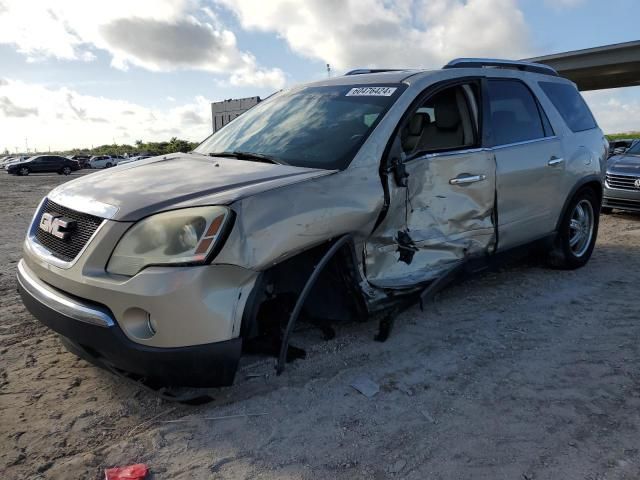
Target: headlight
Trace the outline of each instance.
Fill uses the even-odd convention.
[[[117,245],[107,265],[107,271],[111,273],[132,276],[147,266],[204,263],[217,245],[231,218],[231,212],[227,207],[211,206],[182,209],[153,215],[137,223],[127,231]]]

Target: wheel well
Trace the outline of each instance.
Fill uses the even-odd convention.
[[[600,205],[602,201],[603,189],[600,177],[594,175],[584,179],[575,185],[568,196],[566,197],[565,202],[562,208],[561,213],[557,220],[556,226],[556,230],[558,230],[562,221],[565,216],[568,207],[573,198],[580,192],[588,189],[594,192],[598,199]]]
[[[603,190],[600,181],[589,181],[580,187],[576,193],[576,194],[580,192],[588,189],[592,191],[596,196],[600,205],[602,201]]]
[[[279,330],[285,325],[299,295],[318,262],[334,243],[330,241],[304,251],[263,271],[253,291],[246,307],[242,322],[241,336],[246,339],[269,334],[270,331]],[[366,316],[366,305],[359,286],[360,277],[353,243],[349,243],[338,250],[323,270],[303,306],[302,320],[337,322],[356,319],[361,320]]]

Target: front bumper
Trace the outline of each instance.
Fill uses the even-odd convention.
[[[602,206],[605,207],[631,211],[640,211],[640,190],[635,191],[633,190],[618,189],[610,188],[605,183]]]
[[[242,340],[238,338],[213,343],[171,348],[163,348],[140,344],[129,339],[118,325],[109,309],[102,305],[65,294],[38,279],[21,260],[18,269],[18,288],[25,306],[39,321],[68,340],[64,343],[72,352],[89,358],[99,365],[110,366],[145,378],[150,381],[170,386],[212,387],[232,384],[241,354]]]
[[[24,245],[23,266],[38,280],[69,296],[77,297],[108,308],[116,324],[131,341],[151,347],[168,348],[217,343],[239,336],[245,307],[259,273],[241,267],[225,264],[217,264],[193,266],[150,266],[131,277],[112,275],[105,271],[111,252],[130,224],[126,222],[116,222],[106,220],[96,231],[85,247],[72,262],[63,262],[50,256],[30,231]]]

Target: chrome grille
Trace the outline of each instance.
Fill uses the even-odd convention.
[[[606,181],[607,185],[611,188],[617,189],[630,190],[640,191],[640,188],[636,187],[633,183],[640,178],[640,176],[621,175],[617,174],[612,174],[606,173]]]
[[[74,260],[87,243],[103,220],[102,218],[76,211],[57,204],[47,199],[39,215],[34,222],[35,239],[50,252],[55,257],[68,262]],[[38,227],[41,218],[44,213],[50,213],[63,216],[75,220],[76,226],[69,237],[65,240],[59,238],[45,231]]]

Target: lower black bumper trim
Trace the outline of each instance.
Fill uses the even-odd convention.
[[[603,199],[602,206],[605,207],[631,211],[640,211],[640,195],[637,200],[615,198],[604,196]]]
[[[134,342],[128,338],[116,323],[107,328],[78,321],[49,307],[35,298],[18,283],[18,288],[26,308],[42,323],[66,339],[65,345],[72,353],[87,358],[80,351],[91,357],[86,359],[98,365],[105,364],[126,372],[143,377],[153,382],[169,386],[202,387],[228,386],[232,384],[237,370],[242,348],[242,340],[238,338],[209,344],[170,348],[151,347]],[[71,348],[75,345],[82,350]]]

